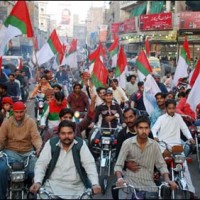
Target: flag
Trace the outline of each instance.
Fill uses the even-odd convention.
[[[2,55],[0,58],[0,76],[2,72]]]
[[[20,62],[18,68],[20,70],[22,70],[23,65],[22,64],[22,59],[20,57]]]
[[[42,47],[36,54],[37,61],[39,65],[39,66],[47,62],[58,53],[62,53],[62,49],[63,49],[62,45],[59,39],[55,29],[54,29],[46,43],[42,46]]]
[[[94,63],[94,67],[92,72],[91,79],[96,88],[101,87],[106,87],[108,76],[108,71],[106,67],[104,65],[100,59],[101,58],[97,58]]]
[[[77,60],[77,39],[73,39],[71,43],[68,51],[64,59],[63,60],[62,64],[66,64],[70,66],[70,68],[76,68],[78,67]]]
[[[111,58],[112,58],[112,66],[110,67],[115,68],[117,65],[117,57],[119,49],[119,39],[116,35],[114,38],[114,41],[108,50]]]
[[[127,66],[127,59],[123,48],[121,45],[120,50],[118,55],[117,64],[117,65],[114,72],[115,76],[116,77],[120,76],[124,71],[126,66]]]
[[[89,66],[89,73],[91,74],[93,70],[94,65],[94,61],[98,58],[100,58],[100,59],[103,63],[103,59],[102,56],[105,57],[106,53],[106,52],[101,43],[99,43],[98,47],[90,54],[89,54],[88,58],[90,61],[91,62]]]
[[[155,97],[156,93],[161,92],[160,88],[158,86],[155,80],[152,76],[151,74],[148,74],[144,83],[144,84],[143,101],[147,112],[150,116],[154,110],[157,106],[156,98]]]
[[[191,109],[195,114],[196,116],[196,108],[197,106],[200,102],[200,95],[199,91],[200,81],[200,76],[199,74],[188,96],[187,99],[186,103],[188,103],[189,104]]]
[[[144,81],[145,77],[149,74],[153,72],[149,62],[144,51],[142,50],[138,56],[136,60],[136,64],[138,75],[138,77],[140,81]]]
[[[4,55],[4,49],[5,49],[8,42],[13,38],[20,35],[25,34],[28,36],[26,37],[33,37],[34,35],[31,23],[27,6],[26,1],[17,1],[13,8],[12,9],[9,16],[5,19],[4,23],[0,31],[0,56],[3,55]]]
[[[181,52],[179,56],[179,58],[173,80],[175,86],[177,86],[179,82],[180,77],[181,78],[188,77],[188,67],[190,60],[190,56],[189,45],[187,39],[187,37],[185,37],[185,39],[182,49],[181,47]]]
[[[146,55],[149,56],[150,56],[150,46],[148,36],[145,41],[145,45]]]
[[[193,86],[197,78],[200,73],[200,58],[199,56],[198,62],[197,62],[195,67],[192,71],[191,73],[191,77],[189,77],[189,83],[191,87]]]
[[[126,88],[126,81],[127,65],[127,60],[126,55],[122,46],[121,45],[120,50],[118,55],[117,64],[117,65],[114,71],[115,77],[118,77],[119,86],[124,89]]]

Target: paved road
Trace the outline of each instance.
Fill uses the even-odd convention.
[[[193,161],[193,162],[189,164],[189,168],[191,175],[192,181],[196,190],[196,194],[200,197],[200,172],[198,172],[197,162],[196,157],[196,155],[192,155]],[[106,193],[107,194],[101,195],[97,195],[93,198],[96,199],[112,199],[111,192],[111,187],[114,183],[115,182],[115,178],[114,175],[112,175],[109,180],[109,187]],[[34,101],[31,101],[27,102],[27,112],[33,119],[34,117]]]

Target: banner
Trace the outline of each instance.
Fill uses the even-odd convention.
[[[200,12],[181,12],[180,15],[180,20],[179,29],[199,29],[200,27]]]
[[[102,42],[106,42],[107,38],[107,33],[108,25],[100,25],[99,28],[99,41]]]
[[[172,29],[172,14],[171,12],[169,13],[152,14],[142,15],[140,17],[140,29],[141,31],[156,30],[168,30]]]
[[[131,17],[133,18],[127,19],[124,21],[124,33],[127,33],[136,32],[136,28],[135,17]]]

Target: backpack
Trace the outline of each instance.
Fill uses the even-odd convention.
[[[91,188],[92,186],[91,182],[90,181],[87,176],[87,174],[81,163],[80,155],[80,151],[83,144],[83,140],[81,138],[77,137],[75,137],[75,139],[78,143],[73,145],[72,150],[73,157],[76,169],[77,170],[82,181],[86,189],[87,188]],[[59,157],[60,152],[60,148],[57,144],[59,140],[59,137],[54,137],[50,139],[51,151],[52,158],[50,161],[43,180],[42,185],[44,184],[46,180],[50,177],[56,165],[57,161]]]

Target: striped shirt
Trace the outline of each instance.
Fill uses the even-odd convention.
[[[123,173],[124,178],[128,181],[128,183],[133,185],[136,186],[155,186],[154,179],[153,181],[154,169],[154,165],[159,170],[161,174],[165,173],[169,173],[167,167],[167,166],[162,156],[159,146],[157,142],[149,138],[148,139],[147,143],[143,151],[141,149],[137,141],[137,136],[135,136],[124,141],[121,148],[117,161],[115,165],[114,172],[119,171]],[[122,172],[124,165],[125,161],[134,161],[139,164],[140,168],[137,172],[133,172],[128,169],[127,170]]]

